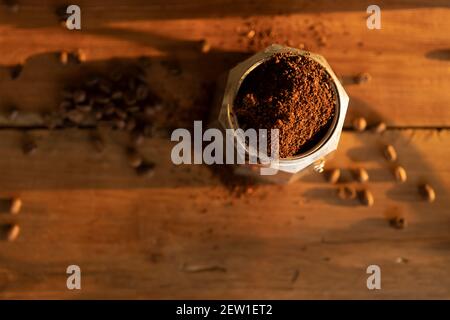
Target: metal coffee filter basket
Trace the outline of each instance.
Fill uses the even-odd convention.
[[[306,152],[293,157],[279,159],[278,163],[272,163],[266,164],[263,166],[275,168],[285,173],[295,174],[303,170],[308,167],[313,166],[316,171],[323,171],[326,156],[336,150],[342,130],[349,102],[349,98],[342,85],[323,56],[306,51],[298,49],[274,44],[259,52],[239,64],[229,71],[226,83],[223,98],[221,102],[218,120],[221,125],[224,129],[239,129],[238,119],[233,111],[234,101],[241,85],[248,74],[261,64],[277,53],[291,53],[307,57],[315,61],[325,68],[332,79],[337,98],[335,116],[329,129],[324,136],[316,145]],[[237,134],[235,136],[236,142],[240,147],[245,149],[249,156],[253,156],[257,157],[257,150],[247,145],[243,137]]]

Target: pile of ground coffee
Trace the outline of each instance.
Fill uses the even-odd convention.
[[[234,110],[240,127],[244,129],[252,128],[257,129],[280,129],[279,153],[281,158],[291,157],[306,152],[317,144],[324,136],[330,127],[335,114],[337,99],[331,77],[320,64],[305,56],[300,56],[289,53],[278,53],[254,69],[244,80],[234,101]]]

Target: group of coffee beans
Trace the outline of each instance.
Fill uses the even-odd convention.
[[[337,193],[338,197],[345,200],[350,199],[355,199],[357,196],[363,205],[372,206],[374,203],[374,197],[371,191],[366,188],[358,191],[353,187],[349,185],[343,185],[338,188]],[[387,143],[383,148],[383,155],[386,160],[391,163],[396,163],[393,167],[393,177],[400,183],[406,182],[407,178],[407,173],[404,167],[397,163],[398,157],[397,152],[393,145]],[[435,191],[430,184],[419,184],[418,189],[419,193],[423,199],[429,202],[433,202],[436,197]],[[337,168],[325,170],[326,178],[330,183],[335,184],[341,180],[341,170]],[[352,170],[355,180],[361,183],[365,183],[369,181],[369,175],[366,169],[362,168]],[[368,127],[366,119],[362,117],[358,117],[353,120],[353,127],[356,131],[361,132],[365,131]],[[402,217],[395,217],[390,220],[390,224],[394,227],[399,228],[404,228],[406,224],[406,220]],[[380,134],[385,131],[387,127],[384,122],[380,122],[372,127],[372,131]]]
[[[20,233],[20,226],[16,223],[9,223],[0,226],[0,237],[2,240],[11,241],[9,242],[15,241],[18,237]],[[20,211],[22,207],[22,200],[16,197],[9,199],[1,199],[0,201],[2,204],[2,209],[4,207],[4,203],[8,209],[8,214],[13,215],[17,215]]]

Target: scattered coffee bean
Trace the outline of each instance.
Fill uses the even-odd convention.
[[[343,200],[348,200],[355,199],[357,194],[355,188],[351,186],[342,186],[338,188],[337,193],[338,197]]]
[[[362,117],[358,117],[353,120],[353,126],[355,130],[361,132],[365,130],[367,126],[367,121]]]
[[[66,113],[66,118],[72,122],[72,123],[77,125],[82,123],[82,120],[83,122],[85,116],[84,113],[79,110],[75,109],[71,110]]]
[[[369,175],[366,169],[362,168],[357,168],[354,173],[355,177],[358,182],[364,183],[369,181]]]
[[[18,118],[19,114],[19,110],[15,107],[12,107],[8,112],[8,116],[7,116],[10,121],[14,121]]]
[[[149,177],[153,176],[154,172],[154,167],[156,166],[152,163],[147,162],[143,161],[136,169],[136,172],[138,176],[144,176]]]
[[[12,66],[10,69],[10,76],[12,80],[14,80],[18,78],[21,74],[23,69],[23,64],[19,64]]]
[[[328,171],[326,171],[326,178],[330,183],[335,184],[339,181],[340,175],[340,169],[336,168]]]
[[[76,90],[73,95],[73,99],[75,103],[83,103],[85,101],[86,97],[86,93],[85,91],[80,89],[81,90]]]
[[[12,200],[11,198],[10,209],[11,210],[9,210],[11,214],[18,214],[20,211],[22,207],[22,200],[19,198],[13,198]]]
[[[22,149],[24,154],[27,155],[31,155],[35,153],[37,149],[37,145],[35,141],[30,138],[26,138],[23,142]]]
[[[20,233],[20,229],[19,225],[15,224],[9,224],[2,227],[2,234],[5,240],[9,241],[10,242],[15,241],[18,237]]]
[[[90,137],[93,145],[95,149],[98,153],[102,153],[103,152],[105,148],[105,144],[104,140],[100,134],[99,132],[94,132]]]
[[[256,36],[256,32],[255,30],[251,30],[249,31],[248,31],[247,35],[246,33],[247,38],[251,39],[254,38],[255,34]]]
[[[356,76],[354,80],[355,80],[355,83],[360,84],[368,83],[372,78],[370,74],[366,72],[364,72],[357,75]]]
[[[374,202],[374,198],[372,194],[369,190],[365,189],[360,193],[360,200],[363,205],[368,206],[373,206]]]
[[[143,159],[141,155],[134,149],[129,149],[127,153],[128,162],[131,167],[136,168],[137,168],[143,163]]]
[[[394,169],[394,173],[395,177],[398,182],[405,182],[407,179],[407,174],[405,169],[401,166],[396,166]]]
[[[431,185],[427,184],[423,184],[419,186],[419,192],[422,197],[427,201],[431,203],[432,202],[434,202],[436,198],[436,194],[434,190]]]
[[[406,219],[404,217],[398,216],[393,218],[392,217],[389,221],[389,223],[393,228],[400,229],[404,229],[407,225]]]
[[[395,149],[392,145],[389,144],[385,146],[383,152],[385,157],[388,161],[393,162],[397,160],[397,153]]]
[[[5,0],[3,1],[6,6],[9,10],[9,11],[13,13],[17,13],[19,11],[20,7],[19,2],[18,4],[17,0]]]
[[[373,130],[374,132],[379,134],[384,132],[385,131],[387,127],[385,123],[384,122],[380,122],[375,126],[374,126]]]
[[[85,52],[81,49],[79,49],[74,53],[74,57],[75,57],[77,62],[80,63],[85,62],[87,60],[87,56]]]
[[[68,64],[69,60],[69,53],[66,51],[64,50],[59,53],[59,60],[61,64],[66,65]]]
[[[201,42],[201,52],[206,54],[207,53],[210,51],[211,47],[209,43],[205,40],[204,40],[202,41]]]

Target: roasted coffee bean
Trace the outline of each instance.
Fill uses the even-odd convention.
[[[369,181],[369,175],[367,171],[363,168],[359,168],[354,171],[354,173],[355,177],[358,182],[364,183]]]
[[[131,136],[131,144],[136,147],[141,146],[143,143],[145,138],[141,131],[137,132],[133,132]]]
[[[355,188],[347,185],[348,186],[342,186],[338,188],[337,193],[338,197],[343,200],[348,200],[355,199],[357,194]]]
[[[84,113],[88,113],[92,111],[92,106],[89,104],[81,104],[76,106],[77,109]]]
[[[101,135],[97,132],[96,132],[91,135],[91,140],[93,144],[95,150],[100,153],[104,151],[105,147],[105,142]]]
[[[436,198],[436,194],[434,190],[431,185],[427,184],[421,184],[423,185],[419,185],[419,192],[422,197],[427,201],[431,203],[432,202],[434,202]]]
[[[59,53],[59,60],[61,64],[66,65],[68,64],[69,60],[69,53],[66,51],[64,50]]]
[[[68,120],[75,124],[79,124],[83,121],[85,116],[84,113],[79,110],[75,109],[68,111],[65,115]]]
[[[396,166],[394,169],[394,173],[395,177],[398,182],[405,182],[407,179],[407,174],[405,169],[401,166]]]
[[[394,228],[399,229],[404,229],[407,225],[406,219],[404,217],[398,216],[396,217],[394,217],[389,220],[390,225]]]
[[[11,200],[9,212],[14,215],[19,213],[22,207],[22,200],[19,198],[15,198],[11,199]]]
[[[118,118],[123,120],[127,118],[127,113],[121,109],[117,108],[115,108],[114,111],[115,114]]]
[[[95,76],[90,77],[88,80],[87,80],[85,84],[87,84],[85,85],[91,88],[97,86],[100,81],[100,78]]]
[[[15,224],[8,224],[1,227],[1,232],[2,236],[5,240],[10,242],[15,241],[18,237],[20,233],[20,229],[19,225]]]
[[[130,106],[135,105],[137,101],[133,93],[129,92],[125,92],[123,97],[126,104],[126,105]]]
[[[31,138],[26,138],[23,142],[22,147],[23,153],[26,155],[31,155],[35,153],[37,149],[37,145],[35,141]]]
[[[60,119],[57,115],[58,114],[46,112],[42,114],[42,118],[45,125],[49,130],[53,130],[54,129],[58,126]]]
[[[361,132],[365,130],[367,126],[367,121],[362,117],[357,117],[359,118],[355,118],[353,122],[353,126],[355,130]]]
[[[117,100],[122,99],[123,97],[123,92],[121,91],[115,91],[111,96],[112,99]]]
[[[393,162],[397,160],[397,153],[395,149],[392,145],[389,144],[385,146],[383,151],[385,158],[389,161]]]
[[[142,163],[135,169],[138,176],[144,176],[149,177],[153,176],[154,172],[155,165],[152,163],[143,161],[145,162]]]
[[[119,130],[123,130],[126,126],[126,122],[123,120],[116,120],[115,123],[114,127]]]
[[[110,97],[102,94],[98,94],[93,97],[93,102],[95,103],[104,105],[110,103],[111,100]]]
[[[85,62],[87,60],[87,56],[85,52],[81,49],[79,49],[74,53],[74,57],[75,57],[77,62],[80,63]]]
[[[368,83],[372,78],[370,74],[366,72],[364,72],[355,76],[355,82],[358,84]]]
[[[110,74],[110,78],[115,82],[117,82],[121,80],[123,76],[123,74],[121,70],[117,69],[115,70],[113,70]]]
[[[365,205],[366,206],[372,206],[374,203],[374,198],[372,194],[369,190],[365,189],[360,193],[360,199],[361,203]]]
[[[147,86],[142,84],[140,85],[139,85],[136,91],[136,99],[140,101],[143,100],[145,100],[148,96],[149,91]]]
[[[373,129],[374,132],[379,134],[384,132],[385,131],[387,127],[385,123],[383,122],[381,122],[377,124]]]
[[[336,168],[335,169],[329,170],[325,171],[326,177],[329,183],[335,184],[339,181],[340,175],[340,170]]]
[[[210,44],[206,40],[202,40],[200,45],[201,51],[201,52],[206,54],[207,53],[209,52],[211,48]]]
[[[132,149],[130,148],[127,152],[127,156],[128,162],[131,167],[136,168],[140,166],[143,162],[143,159],[141,155],[134,149]]]
[[[136,126],[136,120],[133,118],[129,118],[126,122],[126,126],[125,130],[130,132],[134,130]]]
[[[7,117],[10,121],[14,121],[18,118],[19,114],[19,110],[15,107],[13,107],[9,109]]]
[[[21,74],[23,69],[23,64],[19,64],[12,66],[10,69],[10,76],[12,80],[14,80],[18,78]]]
[[[80,90],[75,90],[73,94],[73,98],[74,102],[78,104],[83,103],[86,99],[86,91],[79,89]]]

